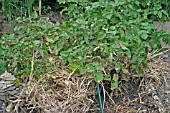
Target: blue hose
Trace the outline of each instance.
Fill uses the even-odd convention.
[[[100,113],[104,113],[104,109],[103,108],[101,95],[99,83],[97,83],[97,86],[98,96],[100,108]]]

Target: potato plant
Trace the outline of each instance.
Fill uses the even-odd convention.
[[[113,90],[117,88],[120,79],[128,79],[129,76],[135,75],[140,77],[144,75],[143,70],[147,63],[146,60],[149,48],[154,50],[160,48],[160,39],[164,40],[166,43],[170,44],[167,33],[163,32],[157,32],[157,28],[153,24],[153,19],[166,20],[168,13],[164,10],[163,10],[160,2],[155,0],[152,2],[144,3],[139,0],[117,0],[113,1],[109,0],[89,1],[91,0],[83,1],[59,0],[59,4],[69,3],[69,6],[64,9],[61,13],[67,13],[68,17],[63,23],[57,22],[54,26],[41,19],[37,21],[29,20],[28,24],[24,26],[19,26],[14,29],[15,32],[9,35],[5,35],[0,39],[1,55],[10,66],[11,71],[14,70],[16,75],[20,75],[29,76],[33,67],[33,74],[39,76],[43,75],[54,70],[57,64],[63,68],[68,66],[71,71],[71,75],[80,74],[84,75],[93,74],[96,82],[99,82],[105,80],[111,83],[111,89]],[[106,68],[114,69],[115,73],[112,75],[109,73],[103,73]],[[24,23],[27,20],[18,19],[18,22]]]

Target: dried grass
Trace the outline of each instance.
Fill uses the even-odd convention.
[[[50,79],[44,79],[37,81],[30,81],[25,85],[20,93],[20,95],[17,100],[13,102],[13,106],[10,113],[68,113],[100,113],[99,105],[97,97],[97,92],[95,83],[92,75],[76,76],[72,77],[68,79],[69,73],[68,71],[64,70],[58,68],[56,71],[52,72],[55,75]],[[161,101],[163,97],[158,94],[160,88],[164,83],[166,86],[166,76],[169,76],[170,72],[169,65],[161,60],[158,59],[154,60],[153,58],[152,62],[149,62],[147,67],[145,70],[145,76],[141,78],[140,83],[136,83],[138,89],[131,89],[134,90],[138,90],[137,93],[132,94],[127,96],[125,92],[125,94],[116,98],[122,98],[123,102],[116,101],[114,97],[106,90],[106,86],[103,84],[101,84],[102,93],[104,97],[104,103],[105,113],[139,113],[144,112],[142,113],[162,112],[167,111],[167,106],[165,106],[165,102]],[[129,97],[133,95],[137,95],[136,97],[132,98]],[[126,95],[129,99],[124,99],[125,97]],[[165,96],[165,92],[163,92]],[[156,96],[153,95],[158,95]]]

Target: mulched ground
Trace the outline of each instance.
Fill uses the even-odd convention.
[[[7,110],[11,112],[8,113],[69,113],[98,113],[100,112],[96,86],[95,82],[92,75],[76,76],[68,80],[69,71],[57,68],[54,74],[56,75],[49,79],[42,79],[38,81],[32,80],[22,85],[20,92],[16,100],[10,101],[11,104],[7,105]],[[170,97],[166,93],[167,91],[164,86],[168,85],[164,79],[165,77],[170,75],[170,69],[169,64],[160,60],[156,59],[148,63],[148,67],[146,68],[144,77],[138,78],[132,77],[129,81],[122,83],[121,87],[125,89],[120,93],[116,94],[108,90],[110,86],[106,85],[103,83],[100,84],[103,101],[104,109],[105,113],[168,113],[170,110]]]
[[[76,76],[69,79],[68,78],[70,72],[67,69],[63,70],[59,67],[53,72],[54,76],[49,79],[43,78],[37,81],[32,79],[27,82],[23,82],[20,88],[20,91],[13,101],[9,99],[8,96],[3,97],[6,104],[4,113],[8,111],[11,113],[99,113],[100,111],[97,93],[96,85],[92,75]],[[105,113],[168,113],[170,110],[170,65],[164,60],[162,55],[166,56],[170,53],[168,51],[161,54],[161,53],[157,55],[153,54],[148,54],[148,64],[145,70],[145,76],[139,78],[133,77],[128,81],[122,81],[120,85],[122,90],[121,92],[117,90],[114,94],[110,89],[110,84],[103,82],[100,84],[102,97],[103,101],[103,105]],[[2,15],[0,18],[0,29],[2,33],[4,32],[9,33],[9,24],[5,20],[1,21]],[[51,12],[52,17],[50,17],[51,23],[55,24],[56,20],[62,22],[63,18],[59,16],[59,14],[55,12]],[[153,56],[157,56],[155,58],[149,59]],[[10,89],[7,94],[10,95]]]

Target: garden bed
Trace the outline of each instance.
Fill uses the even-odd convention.
[[[7,97],[10,96],[11,89],[5,88],[5,90],[1,90],[3,99],[1,104],[5,105],[2,110],[5,112],[5,108],[10,113],[14,112],[25,113],[29,112],[34,113],[86,113],[99,113],[100,109],[97,92],[96,82],[94,79],[94,75],[89,72],[85,74],[80,74],[76,73],[74,77],[70,77],[73,72],[80,71],[79,68],[84,69],[84,67],[72,61],[69,66],[65,65],[61,68],[61,64],[63,64],[63,58],[68,64],[67,60],[73,61],[82,59],[85,52],[89,53],[88,49],[90,49],[92,57],[88,57],[82,64],[86,63],[92,64],[94,60],[98,60],[101,58],[114,57],[106,51],[113,51],[112,46],[115,41],[115,52],[121,56],[119,58],[115,54],[117,62],[123,65],[121,70],[125,71],[122,73],[116,72],[117,75],[125,74],[129,70],[124,70],[128,67],[130,69],[131,64],[129,63],[133,60],[134,65],[136,63],[139,56],[141,63],[143,60],[146,52],[142,44],[146,44],[148,47],[146,40],[153,39],[150,32],[155,29],[147,27],[149,22],[142,18],[144,23],[140,25],[134,25],[141,22],[135,23],[137,21],[125,21],[125,23],[118,19],[120,26],[116,26],[118,24],[112,23],[114,25],[107,28],[114,30],[113,32],[103,28],[103,25],[99,21],[106,23],[111,19],[112,15],[107,15],[108,21],[105,21],[106,19],[100,19],[95,23],[99,26],[95,29],[95,25],[91,19],[92,18],[96,19],[95,16],[89,18],[89,24],[85,24],[83,18],[76,17],[77,21],[69,20],[73,23],[66,22],[63,26],[57,27],[53,29],[54,24],[57,22],[61,23],[63,18],[56,12],[52,12],[52,18],[46,18],[47,22],[41,27],[42,23],[34,22],[30,24],[25,28],[26,30],[25,34],[21,33],[17,39],[22,41],[21,47],[15,44],[15,40],[7,40],[8,44],[3,42],[4,48],[13,45],[14,49],[9,51],[16,51],[21,55],[12,59],[17,62],[21,62],[18,67],[21,69],[17,71],[26,72],[23,74],[28,74],[27,78],[22,78],[23,76],[18,75],[22,81],[20,85],[20,91],[13,101]],[[168,62],[169,57],[168,46],[163,44],[162,47],[163,51],[159,53],[148,53],[147,64],[146,68],[144,69],[145,75],[141,77],[132,75],[126,80],[114,80],[118,83],[119,82],[119,87],[113,87],[114,93],[111,89],[111,81],[106,81],[98,79],[100,82],[101,92],[104,110],[107,113],[123,113],[127,112],[132,113],[149,112],[160,113],[170,111],[170,99],[169,95],[170,83],[170,68]],[[10,24],[5,21],[1,21],[1,32],[9,34],[10,32],[9,28]],[[74,56],[65,46],[67,46],[74,52],[78,50],[81,44],[83,44],[84,51],[79,54],[80,52],[74,54],[79,56]],[[91,37],[84,43],[84,40],[80,38],[83,33],[89,35],[87,38]],[[32,75],[42,75],[41,69],[51,69],[41,77]],[[106,35],[110,36],[115,35],[119,36],[116,38],[110,37],[112,40],[106,39]],[[5,42],[7,38],[11,38],[15,39],[14,34],[4,37]],[[140,46],[142,52],[138,53],[134,47]],[[109,73],[116,68],[111,65],[109,68],[107,73]],[[144,66],[136,64],[138,72]],[[133,34],[134,31],[131,28],[135,29],[137,26],[142,27]],[[97,10],[94,14],[105,15],[104,11],[101,13]],[[103,51],[106,47],[104,42],[108,42],[108,50]],[[132,58],[132,55],[136,55],[137,59],[136,62]],[[33,66],[36,61],[35,73],[33,73]],[[92,29],[89,29],[89,25],[94,28],[94,34],[92,33]],[[135,37],[136,41],[133,36],[136,32],[140,37]],[[1,77],[3,83],[2,87],[6,84],[3,77]],[[86,71],[91,71],[88,67],[94,67],[87,65]],[[61,53],[53,54],[55,49]],[[115,26],[120,29],[115,32]],[[160,38],[155,32],[155,38]],[[73,57],[67,57],[67,54],[73,55]],[[124,15],[122,11],[118,17]],[[81,25],[82,29],[78,29],[81,27],[74,27]],[[169,27],[163,26],[163,30]],[[81,43],[76,39],[81,39],[82,42]],[[135,41],[138,42],[138,45],[135,45]],[[77,67],[70,67],[71,64]],[[85,29],[90,32],[85,33]],[[87,44],[90,48],[85,48]],[[61,47],[59,50],[55,46]],[[47,55],[43,56],[43,51]],[[105,56],[104,52],[110,56]],[[14,72],[16,66],[14,62]],[[101,71],[99,67],[96,71]],[[101,42],[101,45],[97,43],[95,42]],[[88,42],[94,42],[92,45]],[[35,46],[35,53],[33,48],[33,46]],[[54,47],[53,40],[56,44]],[[50,26],[46,26],[46,24],[50,24]],[[61,36],[57,34],[61,32]],[[95,38],[99,35],[99,39]],[[71,39],[70,37],[74,38],[77,40]],[[127,33],[130,37],[127,38]],[[157,22],[154,23],[159,26]],[[55,42],[53,38],[58,41]],[[75,60],[71,58],[76,57]],[[157,30],[160,31],[161,27]],[[96,30],[98,31],[96,36]],[[59,41],[58,39],[64,39]],[[40,47],[40,50],[36,49]],[[31,57],[29,53],[32,53]],[[140,41],[143,42],[141,45]],[[115,74],[114,72],[111,76]]]
[[[35,113],[77,113],[98,113],[100,112],[96,85],[94,80],[92,76],[76,76],[68,80],[69,72],[65,70],[61,70],[59,66],[55,71],[55,75],[50,79],[43,79],[39,81],[29,81],[21,86],[21,89],[18,98],[10,102],[12,103],[8,105],[7,110],[11,113],[15,112],[22,113],[28,112]],[[170,69],[169,65],[161,60],[158,59],[148,63],[148,67],[145,70],[145,76],[137,79],[132,77],[129,81],[125,82],[122,86],[124,90],[121,95],[117,95],[108,90],[110,86],[104,85],[101,82],[101,93],[102,93],[104,109],[105,113],[138,113],[142,112],[147,113],[151,112],[158,113],[164,113],[164,112],[168,113],[170,110],[170,96],[167,95],[169,90],[164,89],[163,85],[170,86],[170,82],[165,81],[165,78],[170,75]]]

